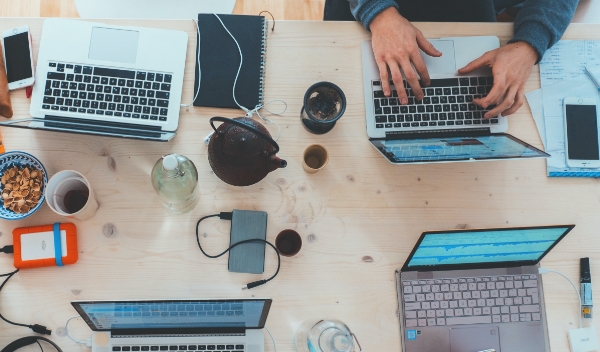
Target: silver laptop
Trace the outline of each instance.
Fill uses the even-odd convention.
[[[88,325],[94,332],[92,339],[92,352],[133,351],[201,351],[264,352],[264,336],[261,330],[264,326],[272,303],[271,299],[240,299],[238,300],[159,300],[147,301],[143,300],[127,301],[73,301],[72,305]]]
[[[474,104],[472,100],[486,96],[492,88],[493,80],[490,68],[481,68],[467,75],[459,75],[457,70],[488,51],[499,47],[499,38],[492,36],[481,36],[477,37],[452,37],[429,40],[443,55],[437,59],[421,53],[431,78],[431,85],[422,89],[426,97],[421,101],[417,101],[409,85],[404,81],[409,99],[408,105],[400,105],[396,88],[391,81],[392,96],[384,97],[378,68],[375,61],[370,41],[362,42],[362,59],[367,133],[372,143],[390,162],[397,164],[509,159],[528,157],[548,157],[548,155],[510,135],[504,133],[508,127],[507,117],[497,116],[488,120],[482,116],[494,106],[484,109]]]
[[[178,126],[188,39],[187,32],[139,27],[124,27],[76,20],[46,19],[43,26],[30,109],[32,119],[7,122],[16,127],[25,127],[57,131],[165,141],[173,138]]]
[[[549,352],[549,346],[542,283],[538,270],[540,260],[569,232],[573,229],[574,225],[539,227],[441,231],[423,233],[400,271],[396,273],[403,352],[472,352],[490,350],[497,352]]]

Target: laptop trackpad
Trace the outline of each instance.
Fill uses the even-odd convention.
[[[456,65],[454,46],[454,40],[429,40],[435,48],[442,53],[442,57],[433,57],[421,52],[421,55],[427,67],[430,74],[455,74],[457,70]]]
[[[116,29],[97,27],[93,27],[92,31],[89,54],[89,59],[114,62],[129,63],[135,63],[136,61],[139,35],[139,31]]]
[[[450,352],[476,352],[491,349],[495,349],[495,351],[500,352],[499,335],[499,330],[497,326],[485,326],[487,327],[452,328],[450,331],[450,342],[451,348]]]

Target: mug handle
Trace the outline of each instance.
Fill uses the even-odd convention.
[[[237,126],[248,130],[260,136],[269,142],[275,149],[274,151],[268,154],[269,155],[277,154],[280,150],[278,144],[271,137],[257,129],[252,126],[248,125],[244,123],[233,119],[218,116],[210,118],[210,122],[211,126],[217,134],[217,129],[214,125],[214,121],[226,122],[231,123]]]

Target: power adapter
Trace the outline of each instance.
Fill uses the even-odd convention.
[[[590,327],[574,329],[568,331],[568,335],[571,349],[572,352],[582,352],[595,351],[600,349],[597,333],[595,327],[592,326]]]

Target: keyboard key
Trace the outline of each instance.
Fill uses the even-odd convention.
[[[131,350],[134,351],[140,351],[140,346],[132,346]]]
[[[136,81],[135,84],[135,88],[143,88],[143,82],[141,81]]]
[[[150,120],[158,120],[158,116],[152,115],[150,116]],[[387,128],[391,128],[392,126],[393,125],[389,124],[389,127],[388,127],[386,123],[386,128]]]
[[[172,77],[173,76],[169,74],[165,74],[164,77],[164,82],[171,83]]]
[[[170,89],[171,85],[166,83],[162,83],[164,84],[161,84],[161,90],[164,91],[170,91]],[[170,83],[170,80],[169,81]]]
[[[128,346],[123,346],[122,349],[122,351],[129,351],[132,349]]]
[[[142,72],[138,71],[135,77],[138,80],[142,80],[142,81],[146,79],[146,72]]]

